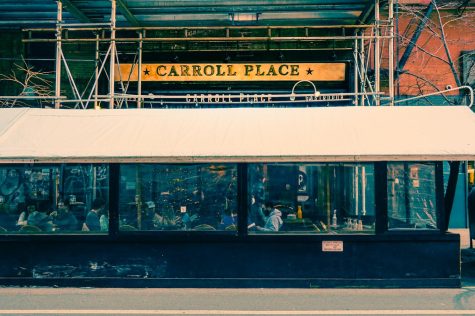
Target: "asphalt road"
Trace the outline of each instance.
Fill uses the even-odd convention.
[[[475,315],[475,287],[467,286],[461,289],[111,289],[37,288],[0,288],[0,315],[170,315]]]

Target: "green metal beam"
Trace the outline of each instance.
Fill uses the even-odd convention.
[[[374,6],[375,6],[374,2],[369,2],[363,10],[357,21],[357,23],[361,24],[365,24],[369,22],[369,20],[371,20],[375,17],[370,17],[372,13],[373,15],[374,13]]]
[[[132,26],[140,26],[140,24],[136,17],[133,15],[129,9],[124,1],[125,0],[116,0],[117,2],[118,8],[121,13],[127,20]]]
[[[63,7],[76,18],[80,21],[84,23],[91,23],[91,20],[77,7],[69,0],[61,0],[62,4],[63,2]]]

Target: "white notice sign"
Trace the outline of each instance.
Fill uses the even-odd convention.
[[[343,252],[343,241],[322,241],[322,251],[325,252]]]

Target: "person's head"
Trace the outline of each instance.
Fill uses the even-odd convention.
[[[105,202],[104,200],[100,198],[96,198],[93,202],[92,207],[94,210],[101,211],[105,206]]]
[[[147,201],[149,202],[145,202],[145,212],[149,214],[151,214],[155,213],[155,203],[152,201]]]
[[[269,206],[263,203],[261,204],[259,204],[259,207],[260,213],[261,211],[264,216],[269,216],[269,215],[272,210],[273,209]]]
[[[20,202],[19,204],[18,202],[17,209],[18,214],[22,214],[21,213],[26,211],[26,207],[27,207],[26,203],[22,202]]]
[[[281,217],[282,215],[282,213],[279,208],[275,207],[273,207],[272,209],[271,207],[270,214],[268,215],[275,216]]]
[[[30,214],[36,211],[36,206],[33,204],[29,204],[26,209],[28,210],[26,211]]]
[[[69,200],[64,200],[66,201],[59,201],[58,204],[58,212],[62,213],[66,213],[69,212],[69,204],[70,206]]]

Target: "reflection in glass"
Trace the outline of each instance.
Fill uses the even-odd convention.
[[[88,213],[93,212],[100,218],[108,218],[108,213],[105,201],[102,209],[96,210],[92,207],[95,200],[108,201],[108,165],[75,164],[71,165],[63,164],[61,165],[21,165],[0,167],[0,233],[74,233],[90,231],[101,231],[101,229],[88,229],[86,222]],[[102,231],[108,231],[108,224],[107,224]]]
[[[125,231],[143,230],[147,231],[155,230],[236,231],[237,223],[237,165],[221,164],[172,165],[152,164],[132,164],[130,165],[121,165],[120,174],[120,230]]]
[[[248,173],[249,207],[248,228],[251,233],[274,233],[278,232],[289,233],[374,233],[374,169],[372,164],[322,164],[250,164]]]
[[[388,229],[437,229],[437,217],[435,187],[435,163],[405,163],[388,163]]]

